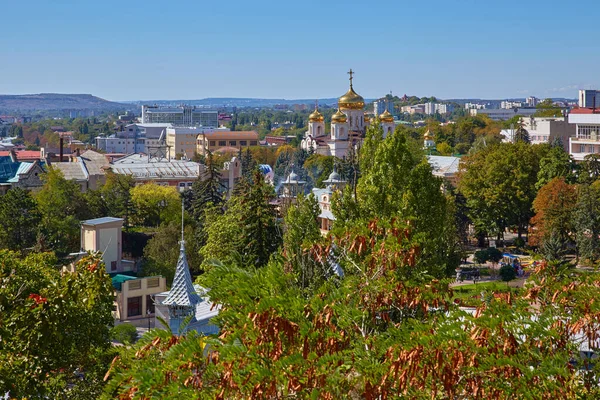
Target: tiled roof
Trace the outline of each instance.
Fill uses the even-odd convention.
[[[41,159],[40,158],[40,151],[28,150],[23,150],[19,151],[15,151],[15,155],[16,155],[18,161],[37,160]],[[0,157],[7,156],[11,155],[9,151],[0,151]]]
[[[596,109],[590,108],[574,108],[568,113],[573,114],[600,114],[600,108],[594,108]]]
[[[258,133],[255,131],[220,131],[216,130],[218,131],[208,132],[204,133],[205,137],[210,140],[216,140],[239,139],[258,140]]]
[[[181,243],[179,259],[178,260],[172,287],[168,295],[162,304],[169,306],[190,307],[196,306],[201,300],[201,299],[193,285],[185,252],[185,243],[182,239]]]

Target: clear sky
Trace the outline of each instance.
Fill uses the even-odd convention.
[[[341,96],[347,89],[347,69],[355,70],[355,89],[365,97],[377,97],[389,93],[447,98],[561,97],[576,97],[578,88],[600,88],[600,1],[513,0],[345,1],[309,1],[109,0],[4,0],[0,28],[0,94],[15,94],[48,92],[93,94],[110,100],[191,99],[210,97],[317,98]]]

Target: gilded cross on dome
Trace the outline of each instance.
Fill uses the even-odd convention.
[[[349,74],[350,78],[349,77],[350,83],[351,87],[352,85],[352,83],[354,71],[351,68],[347,73]]]

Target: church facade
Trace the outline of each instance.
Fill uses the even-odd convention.
[[[301,143],[301,148],[305,150],[328,156],[334,156],[341,159],[345,157],[351,147],[359,145],[363,140],[367,127],[372,123],[364,109],[365,105],[364,98],[355,92],[353,88],[353,71],[350,69],[350,89],[338,99],[338,110],[332,115],[329,133],[325,132],[324,116],[319,111],[317,106],[309,116],[308,129]],[[379,116],[384,131],[384,137],[394,131],[394,118],[387,110]]]

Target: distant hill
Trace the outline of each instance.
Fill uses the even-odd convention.
[[[70,110],[85,110],[102,112],[103,111],[111,111],[126,110],[134,108],[131,104],[124,104],[105,100],[90,94],[70,94],[42,93],[40,94],[10,95],[0,95],[0,112],[5,113],[19,111],[47,111]]]
[[[273,99],[251,98],[203,98],[205,99],[185,100],[146,100],[126,101],[129,103],[140,105],[177,105],[184,104],[194,106],[207,107],[211,108],[230,107],[272,107],[276,105],[287,105],[300,104],[315,105],[315,99]],[[320,105],[332,105],[337,103],[338,97],[331,98],[318,99]],[[366,103],[373,100],[366,99]]]

